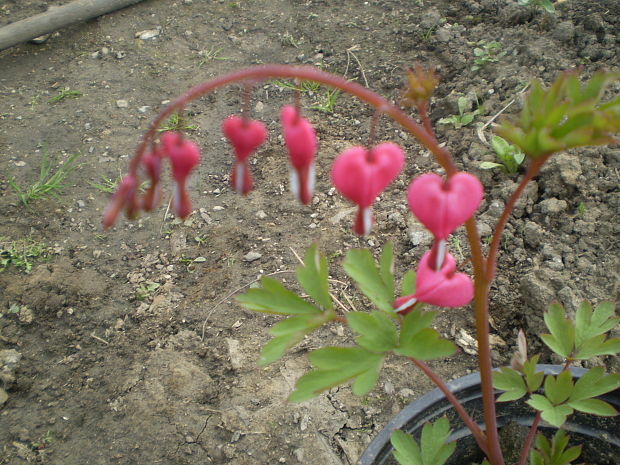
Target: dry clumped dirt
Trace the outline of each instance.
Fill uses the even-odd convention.
[[[252,114],[266,123],[271,133],[252,166],[258,188],[245,199],[233,194],[226,183],[232,155],[218,128],[223,117],[240,110],[241,90],[236,87],[225,88],[190,105],[185,116],[189,135],[203,147],[203,161],[193,178],[194,213],[184,222],[176,220],[162,208],[133,222],[122,221],[108,233],[101,230],[100,217],[109,195],[92,185],[117,180],[150,121],[168,101],[200,81],[256,63],[312,64],[367,85],[389,98],[399,99],[405,69],[417,61],[435,66],[441,79],[431,111],[433,122],[457,113],[457,97],[466,95],[470,111],[482,108],[474,123],[456,131],[450,124],[437,126],[438,137],[452,149],[459,166],[480,176],[487,191],[478,219],[483,236],[488,236],[518,176],[478,169],[481,162],[494,160],[490,150],[476,135],[476,123],[484,123],[515,98],[508,114],[520,108],[519,92],[532,77],[549,83],[559,72],[579,65],[585,78],[601,67],[618,70],[620,7],[615,0],[560,2],[554,16],[520,7],[511,1],[372,0],[368,1],[148,1],[60,31],[43,45],[25,44],[0,52],[0,233],[2,246],[26,239],[45,246],[29,272],[10,264],[0,272],[0,345],[3,401],[0,407],[0,464],[17,464],[354,464],[375,434],[401,407],[433,387],[413,366],[389,358],[377,387],[362,399],[343,386],[300,405],[285,402],[295,382],[309,367],[305,353],[322,345],[347,345],[353,337],[338,324],[315,332],[279,361],[265,368],[255,365],[261,346],[269,339],[268,328],[279,319],[243,311],[232,296],[262,275],[276,273],[291,286],[298,255],[313,241],[330,258],[335,293],[360,309],[366,306],[339,267],[347,247],[368,246],[377,254],[388,239],[395,243],[398,277],[414,265],[431,240],[407,212],[404,191],[413,176],[437,168],[428,154],[397,125],[382,118],[376,138],[399,142],[408,154],[406,170],[376,203],[376,224],[369,238],[356,238],[350,230],[354,209],[329,186],[330,162],[343,147],[366,142],[372,110],[341,94],[326,113],[327,88],[304,93],[301,101],[320,138],[317,192],[310,208],[297,205],[288,191],[287,170],[277,117],[280,106],[291,101],[291,91],[272,81],[257,84],[252,93]],[[519,327],[530,335],[531,351],[543,350],[542,362],[553,361],[535,336],[541,330],[543,309],[556,298],[572,312],[581,300],[617,299],[618,265],[619,147],[578,149],[554,158],[527,191],[506,231],[491,306],[496,364],[508,362]],[[454,357],[431,364],[447,380],[475,370],[471,309],[444,311],[436,323],[443,335],[455,337],[462,350]],[[69,155],[82,153],[60,196],[20,205],[9,179],[24,188],[37,181],[43,155],[48,152],[56,169]],[[0,26],[66,2],[0,1]],[[505,55],[473,72],[474,46],[498,40]],[[460,230],[450,244],[459,262],[467,258],[466,238]],[[81,94],[50,102],[63,89]],[[617,360],[601,360],[609,369],[618,370]],[[610,97],[620,91],[618,83],[609,90]]]

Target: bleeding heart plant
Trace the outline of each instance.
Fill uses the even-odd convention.
[[[173,111],[180,113],[187,103],[219,87],[238,82],[253,83],[272,78],[288,78],[317,82],[348,93],[375,107],[369,146],[357,146],[344,150],[332,164],[331,180],[340,193],[359,207],[353,229],[358,235],[369,235],[373,221],[371,208],[378,196],[401,174],[405,160],[403,150],[393,142],[371,143],[379,115],[386,115],[400,124],[434,155],[444,174],[426,173],[415,178],[407,191],[408,208],[436,238],[430,250],[424,252],[415,272],[409,270],[402,278],[400,293],[395,291],[393,244],[386,244],[377,264],[368,249],[349,249],[342,266],[373,306],[371,312],[353,311],[338,314],[329,289],[327,259],[312,245],[296,273],[301,287],[314,303],[286,289],[276,280],[263,276],[259,285],[236,298],[243,307],[255,311],[289,316],[272,328],[273,339],[262,349],[260,364],[272,363],[317,328],[331,322],[346,323],[356,335],[354,347],[322,347],[308,355],[314,369],[300,378],[289,400],[305,401],[330,388],[351,381],[354,394],[364,395],[374,387],[385,357],[390,354],[406,357],[439,387],[473,436],[489,465],[505,465],[499,440],[494,388],[505,392],[496,401],[513,401],[524,397],[536,413],[517,463],[524,465],[530,453],[533,465],[563,465],[578,456],[578,449],[570,446],[563,432],[556,434],[550,442],[536,431],[543,420],[559,429],[574,410],[608,417],[618,414],[612,406],[595,397],[620,387],[620,374],[604,375],[602,368],[594,368],[574,383],[568,368],[577,361],[620,353],[620,339],[605,337],[618,323],[612,302],[600,302],[594,309],[586,301],[577,311],[574,322],[565,317],[563,307],[554,303],[543,316],[550,333],[540,336],[549,349],[566,361],[558,377],[536,372],[537,355],[529,357],[524,335],[520,334],[511,366],[493,372],[489,336],[489,294],[495,274],[499,245],[508,218],[525,187],[554,153],[574,147],[609,144],[620,130],[620,98],[602,104],[600,99],[607,84],[619,76],[599,71],[583,86],[575,73],[564,73],[546,90],[535,81],[516,122],[506,119],[496,130],[503,138],[523,151],[529,162],[527,170],[499,217],[485,255],[474,217],[483,197],[483,187],[474,175],[458,171],[450,153],[437,141],[427,111],[437,79],[433,71],[418,65],[407,73],[407,86],[400,104],[417,109],[421,123],[416,122],[398,106],[362,86],[311,67],[269,65],[245,69],[195,87],[164,109],[152,124],[104,213],[103,226],[111,227],[122,209],[132,219],[142,210],[150,211],[159,199],[163,159],[169,158],[174,185],[174,209],[181,218],[192,214],[186,180],[201,158],[197,146],[177,132],[166,132],[156,141],[157,129]],[[473,303],[485,425],[479,426],[425,361],[450,356],[457,348],[431,326],[437,312],[424,307],[461,307]],[[288,152],[293,196],[305,205],[311,202],[314,186],[314,160],[317,148],[316,134],[310,122],[301,116],[298,94],[294,106],[284,106],[280,113],[284,143]],[[265,141],[268,133],[263,123],[243,117],[229,116],[221,126],[236,155],[230,174],[231,187],[240,194],[248,194],[253,186],[247,158]],[[392,437],[396,459],[402,464],[442,465],[455,448],[446,442],[450,426],[442,419],[422,432],[421,445],[398,431]],[[473,281],[466,272],[467,262],[459,268],[448,250],[448,237],[464,223],[468,238]],[[142,169],[151,183],[143,198],[137,198]],[[249,91],[244,92],[244,108],[248,108]]]

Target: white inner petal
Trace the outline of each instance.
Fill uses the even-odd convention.
[[[446,241],[444,240],[439,240],[437,246],[438,246],[437,251],[435,272],[439,272],[443,264],[446,252]]]
[[[396,312],[398,312],[408,308],[415,304],[417,301],[417,300],[414,296],[406,301],[398,307],[393,310]]]
[[[235,166],[235,189],[237,193],[242,193],[243,191],[244,175],[244,167],[242,163],[237,163]]]
[[[299,175],[296,169],[291,166],[290,167],[289,171],[290,173],[290,187],[293,194],[295,198],[299,201],[300,201],[300,186]]]
[[[370,207],[368,207],[363,209],[362,213],[363,225],[364,235],[365,235],[369,234],[372,224],[372,212]]]
[[[314,163],[311,163],[309,168],[308,179],[308,190],[311,198],[313,195],[315,184],[315,170]]]

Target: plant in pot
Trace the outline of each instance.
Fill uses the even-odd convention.
[[[242,114],[226,118],[221,127],[234,152],[229,185],[243,196],[254,187],[248,159],[267,137],[266,125],[248,116],[250,88],[261,80],[277,78],[316,82],[355,96],[375,108],[367,146],[353,146],[342,152],[333,163],[331,178],[335,188],[358,207],[353,229],[359,235],[369,234],[373,223],[372,204],[401,171],[406,157],[398,145],[391,142],[375,143],[374,136],[380,115],[398,122],[432,153],[445,175],[429,173],[414,178],[407,191],[407,202],[412,213],[434,235],[434,242],[415,268],[401,277],[398,292],[395,283],[393,246],[387,242],[377,263],[368,249],[348,249],[343,268],[369,302],[368,311],[341,312],[329,290],[327,258],[313,245],[307,249],[302,265],[296,271],[303,296],[288,289],[275,279],[263,276],[259,285],[236,298],[248,310],[287,316],[270,330],[273,337],[263,348],[259,364],[273,363],[315,329],[334,322],[346,324],[356,335],[353,347],[322,347],[308,354],[313,369],[299,379],[289,400],[303,402],[335,386],[351,381],[354,394],[365,395],[375,386],[385,357],[393,353],[412,363],[436,384],[440,393],[430,396],[445,403],[411,418],[397,417],[379,437],[383,443],[368,448],[361,463],[437,464],[481,462],[496,465],[507,463],[564,464],[578,459],[580,447],[569,443],[566,430],[586,439],[593,426],[576,427],[566,419],[587,414],[613,418],[617,413],[609,394],[620,387],[620,374],[606,374],[600,366],[581,372],[572,366],[594,357],[614,355],[620,350],[620,339],[607,337],[618,323],[612,302],[582,303],[572,322],[559,304],[552,304],[543,316],[549,332],[540,336],[544,343],[565,362],[557,368],[537,366],[539,355],[529,356],[524,334],[519,334],[517,350],[509,367],[493,368],[489,338],[489,291],[495,275],[498,251],[506,223],[521,193],[553,154],[576,147],[613,143],[620,128],[620,96],[603,103],[604,90],[618,75],[599,71],[582,85],[574,71],[562,74],[547,90],[535,80],[518,117],[500,124],[495,131],[525,154],[528,168],[504,207],[486,250],[481,242],[474,216],[484,195],[484,187],[474,175],[459,171],[450,152],[436,138],[428,113],[429,100],[438,82],[433,70],[418,66],[408,71],[406,86],[398,105],[361,86],[315,68],[280,65],[265,65],[240,70],[193,87],[156,116],[103,216],[103,227],[111,227],[123,209],[129,218],[155,207],[159,199],[162,163],[169,160],[173,179],[173,209],[179,217],[188,217],[192,210],[186,181],[200,160],[200,149],[179,131],[159,134],[158,129],[172,113],[181,114],[187,103],[225,85],[244,83]],[[479,376],[447,384],[425,362],[455,353],[455,344],[442,338],[432,324],[439,308],[463,307],[471,303],[475,317]],[[293,195],[304,204],[311,202],[314,185],[314,159],[318,145],[313,127],[302,115],[298,90],[292,104],[282,108],[280,116],[284,141],[288,154]],[[459,268],[449,249],[449,236],[461,225],[466,225],[473,279]],[[528,425],[516,452],[510,452],[501,439],[500,430],[510,436],[512,422]],[[466,456],[462,445],[456,455],[467,462],[449,459],[456,447],[454,439],[468,436],[477,453]],[[145,177],[151,184],[143,195],[137,189]],[[514,406],[530,408],[528,416],[510,410]],[[612,425],[606,439],[619,442]],[[403,107],[417,110],[418,123]],[[557,432],[541,434],[553,426]],[[414,431],[415,438],[400,430]]]

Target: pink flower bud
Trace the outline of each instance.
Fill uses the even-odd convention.
[[[420,222],[433,233],[436,238],[444,240],[458,227],[470,218],[479,206],[483,196],[483,188],[479,180],[473,175],[461,172],[454,175],[445,181],[438,175],[431,173],[425,174],[414,179],[408,190],[408,200],[410,209]]]
[[[146,172],[147,176],[150,180],[150,184],[142,200],[142,209],[146,211],[150,211],[158,204],[161,197],[160,179],[161,177],[161,159],[162,157],[161,150],[157,149],[155,151],[144,154],[142,159],[142,163]]]
[[[135,216],[139,208],[135,197],[138,181],[134,175],[128,173],[120,182],[117,188],[109,202],[104,212],[102,223],[104,229],[107,229],[115,223],[120,211],[125,208],[128,216],[131,217]]]
[[[163,148],[163,152],[170,160],[172,168],[172,174],[174,179],[178,182],[184,182],[187,178],[192,170],[200,162],[200,152],[196,144],[191,141],[184,139],[180,133],[168,131],[162,134],[160,138],[161,144]]]
[[[308,204],[311,200],[313,194],[315,179],[315,173],[313,160],[317,149],[317,144],[315,131],[311,125],[307,120],[300,116],[296,108],[292,106],[284,106],[281,110],[280,117],[283,128],[284,141],[288,151],[289,156],[291,180],[291,189],[295,197],[304,204]]]
[[[458,307],[466,305],[472,300],[474,291],[472,282],[469,276],[463,273],[456,273],[456,265],[454,257],[447,252],[440,271],[435,271],[431,258],[432,252],[428,251],[423,255],[416,272],[416,292],[410,296],[404,296],[396,299],[393,305],[396,312],[405,314],[412,310],[417,302],[444,307]]]
[[[335,187],[347,198],[359,206],[354,229],[357,234],[363,235],[368,234],[372,221],[372,216],[370,208],[376,197],[399,175],[404,163],[404,154],[398,145],[389,142],[377,145],[370,150],[359,146],[350,148],[341,153],[336,159],[332,168],[332,181]]]
[[[255,120],[248,120],[236,115],[232,115],[223,120],[222,126],[222,131],[230,143],[233,147],[237,161],[241,161],[246,160],[265,140],[267,136],[267,130],[265,126],[262,122]]]

